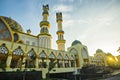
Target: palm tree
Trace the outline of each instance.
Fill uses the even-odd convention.
[[[118,52],[120,53],[120,46],[117,51]]]

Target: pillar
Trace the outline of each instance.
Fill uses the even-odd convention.
[[[22,68],[25,68],[26,56],[24,56],[22,62],[23,63]]]
[[[10,68],[12,57],[12,51],[9,51],[6,64],[6,68]]]
[[[63,61],[63,68],[65,68],[65,63],[63,59],[62,63]]]
[[[69,60],[69,67],[71,67],[71,60]]]
[[[38,63],[38,54],[36,58],[36,63],[35,64],[36,68],[39,68]]]

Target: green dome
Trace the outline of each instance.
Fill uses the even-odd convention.
[[[73,46],[77,44],[83,44],[78,40],[76,40],[72,42],[72,46]]]
[[[100,50],[102,49],[98,49],[97,48],[96,53],[100,53],[104,51]]]

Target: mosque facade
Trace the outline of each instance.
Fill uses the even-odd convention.
[[[53,60],[59,62],[54,66],[55,71],[51,71],[50,73],[55,73],[72,72],[76,71],[79,69],[85,64],[90,64],[89,57],[87,46],[83,45],[80,41],[77,40],[73,41],[73,42],[70,47],[65,50],[65,45],[66,41],[64,37],[64,30],[61,28],[63,27],[62,24],[63,19],[62,18],[62,13],[60,12],[56,13],[56,21],[58,29],[57,31],[56,29],[56,33],[58,37],[58,38],[56,41],[56,42],[58,49],[56,50],[51,48],[52,44],[52,36],[49,31],[50,27],[50,24],[48,20],[49,12],[49,6],[47,5],[43,5],[43,10],[42,14],[43,18],[41,22],[40,23],[40,31],[38,35],[36,36],[31,34],[31,30],[30,29],[25,32],[23,30],[21,25],[17,22],[9,17],[1,16],[0,17],[0,64],[4,64],[5,67],[7,71],[15,71],[15,70],[20,68],[23,69],[32,69],[40,71],[42,71],[42,77],[45,78],[48,71],[49,63]]]

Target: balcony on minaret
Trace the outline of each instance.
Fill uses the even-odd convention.
[[[50,48],[51,50],[51,44],[52,40],[51,42],[52,37],[50,33],[49,32],[50,24],[48,20],[49,12],[48,12],[49,10],[49,6],[47,5],[43,5],[43,12],[42,13],[43,19],[40,23],[40,29],[41,27],[40,32],[39,36],[38,34],[39,40],[39,47],[46,48]]]
[[[62,18],[62,14],[63,13],[60,12],[56,13],[56,20],[58,27],[58,31],[56,33],[58,36],[58,40],[56,42],[58,46],[58,50],[63,50],[64,52],[65,48],[65,44],[66,40],[64,40],[64,31],[62,29],[62,20],[63,22]]]
[[[40,34],[49,34],[49,30],[48,29],[50,28],[50,24],[48,20],[47,22],[49,14],[48,12],[49,8],[49,6],[47,5],[43,5],[43,14],[42,12],[43,19],[40,23],[41,31],[40,29]]]
[[[63,30],[59,30],[55,33],[58,34],[64,34],[64,31]]]

